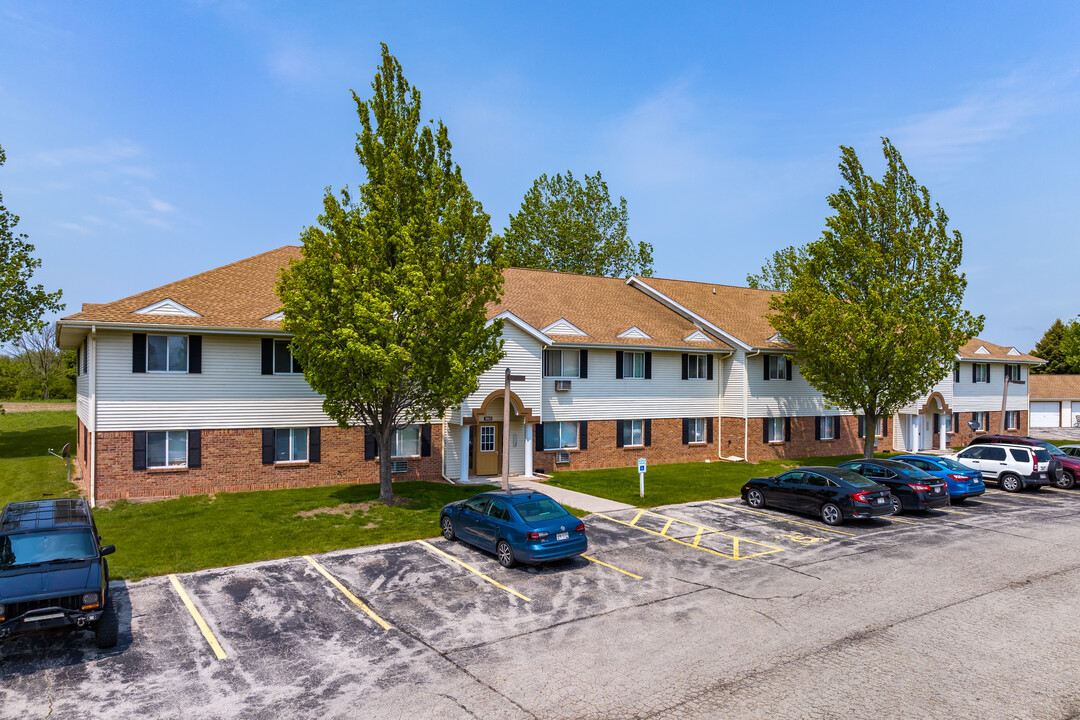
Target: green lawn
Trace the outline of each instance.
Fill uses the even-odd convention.
[[[8,413],[0,416],[0,506],[11,501],[77,495],[76,486],[66,481],[66,462],[47,453],[50,447],[58,454],[66,443],[71,443],[73,456],[76,439],[75,413],[71,411],[38,411],[32,412]]]
[[[650,507],[734,496],[738,495],[744,482],[754,477],[771,476],[800,465],[835,465],[862,455],[844,455],[802,459],[764,461],[758,464],[723,462],[671,464],[649,466],[645,479],[645,498],[639,498],[639,480],[636,466],[623,468],[557,472],[548,484],[642,507]],[[897,453],[878,453],[875,457],[888,457]]]

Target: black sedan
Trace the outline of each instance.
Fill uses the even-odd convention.
[[[848,519],[863,519],[889,515],[893,511],[888,488],[847,469],[830,467],[804,467],[773,477],[756,478],[749,481],[741,488],[742,499],[755,509],[769,506],[817,515],[828,525],[839,525]]]
[[[892,495],[893,514],[897,515],[906,510],[922,511],[949,505],[949,497],[946,485],[943,480],[904,462],[893,460],[857,460],[843,463],[839,466],[856,472],[871,480],[888,487]]]

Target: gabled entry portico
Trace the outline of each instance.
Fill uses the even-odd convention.
[[[510,391],[510,439],[508,447],[503,448],[503,418],[505,390],[499,389],[490,393],[483,401],[479,408],[462,418],[460,482],[468,482],[469,476],[491,476],[500,474],[503,453],[509,453],[510,474],[531,476],[533,471],[533,456],[535,425],[541,421],[531,408],[527,408],[516,393]]]
[[[944,452],[948,450],[948,436],[950,432],[955,432],[955,428],[951,428],[952,417],[953,411],[939,391],[932,392],[924,405],[918,409],[918,415],[911,416],[912,433],[908,451],[913,452],[935,449],[935,435],[938,435],[936,445],[938,450]]]

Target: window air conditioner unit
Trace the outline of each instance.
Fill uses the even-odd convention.
[[[403,473],[408,471],[408,461],[402,460],[391,461],[391,469],[392,473]]]
[[[555,391],[570,391],[572,382],[571,380],[555,380]]]
[[[556,454],[556,458],[555,462],[558,464],[568,464],[570,461],[570,453],[566,452],[559,452]]]

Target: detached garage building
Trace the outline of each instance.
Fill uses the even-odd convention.
[[[1029,378],[1029,415],[1031,427],[1080,427],[1080,374],[1062,375],[1041,375],[1031,374]]]

